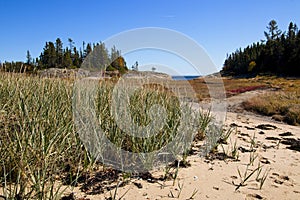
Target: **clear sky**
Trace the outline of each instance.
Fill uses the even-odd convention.
[[[54,41],[59,37],[67,46],[69,37],[74,40],[77,47],[81,47],[82,41],[91,42],[103,41],[111,36],[130,29],[146,27],[161,27],[175,30],[190,37],[203,47],[217,67],[221,69],[227,53],[234,52],[237,48],[246,46],[254,42],[264,39],[264,32],[269,21],[275,19],[278,23],[280,29],[286,30],[290,21],[294,22],[300,27],[300,1],[296,0],[146,0],[116,0],[112,1],[90,0],[51,0],[47,1],[39,0],[0,0],[0,23],[1,27],[0,36],[0,61],[25,61],[27,49],[31,52],[32,57],[38,57],[44,46],[46,41]],[[177,64],[171,63],[177,69],[186,74],[193,74],[193,71],[180,65],[184,63]],[[130,67],[134,62],[130,57],[126,64]],[[141,57],[138,63],[145,64]]]

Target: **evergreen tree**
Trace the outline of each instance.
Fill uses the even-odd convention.
[[[74,52],[73,57],[72,61],[73,59],[73,66],[79,68],[81,64],[81,61],[79,53],[76,48],[75,46],[73,49]]]
[[[86,49],[84,51],[84,58],[90,53],[92,52],[92,48],[90,43],[88,43]]]
[[[235,52],[231,54],[226,58],[222,72],[226,74],[239,75],[245,74],[270,73],[281,75],[285,75],[300,76],[300,33],[297,27],[297,25],[291,22],[288,27],[287,34],[283,34],[281,30],[278,29],[277,21],[273,20],[267,25],[268,32],[264,32],[267,39],[266,43],[264,42],[259,43],[259,42],[252,44],[254,45],[249,46],[244,49],[240,49]]]
[[[113,62],[114,61],[121,56],[121,54],[119,50],[118,51],[114,45],[113,48],[111,50],[110,61]]]
[[[99,62],[98,61],[98,66],[96,66],[102,68],[100,69],[105,69],[110,63],[110,61],[107,49],[106,48],[104,43],[100,42],[100,44],[97,44],[94,49],[95,53],[96,51],[95,55],[97,55],[98,60]]]
[[[28,49],[27,51],[26,56],[26,62],[28,65],[32,64],[32,58],[30,53]]]
[[[75,43],[74,42],[71,38],[68,38],[69,46],[70,53],[73,53],[71,52],[73,48]]]
[[[63,56],[63,63],[62,67],[64,68],[68,68],[72,67],[72,63],[73,65],[70,52],[68,48],[66,48],[66,49]]]
[[[265,36],[267,40],[272,40],[279,39],[277,38],[281,35],[282,31],[280,30],[279,29],[276,21],[275,20],[271,20],[268,25],[267,27],[268,31],[269,32],[264,32]]]
[[[56,67],[58,68],[62,68],[63,60],[63,44],[60,38],[57,38],[55,43],[56,55]]]
[[[132,64],[132,70],[134,71],[138,71],[138,62],[137,60],[133,66]]]
[[[40,68],[51,68],[56,67],[56,52],[55,47],[53,42],[46,42],[46,44],[42,53],[41,52],[40,61]]]

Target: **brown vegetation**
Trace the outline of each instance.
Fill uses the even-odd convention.
[[[278,121],[282,121],[292,125],[300,125],[300,79],[295,79],[273,78],[275,77],[267,79],[265,78],[261,80],[268,83],[271,87],[278,91],[271,91],[263,95],[249,99],[243,103],[243,107],[247,110],[256,112],[256,113],[265,115],[270,116],[274,119]]]

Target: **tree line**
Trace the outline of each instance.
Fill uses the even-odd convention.
[[[106,48],[104,43],[102,42],[94,44],[82,42],[82,46],[78,50],[73,40],[69,38],[68,40],[68,44],[64,49],[62,40],[58,37],[54,43],[50,41],[46,43],[39,57],[33,59],[28,49],[26,56],[26,62],[8,62],[0,63],[0,70],[8,72],[34,72],[40,70],[52,68],[75,69],[80,67],[84,60],[93,49],[97,48],[97,55],[101,60],[101,67],[106,67],[106,71],[115,71],[117,70],[121,73],[125,73],[128,69],[126,65],[125,59],[121,55],[121,53],[115,46],[110,49],[110,51]]]
[[[300,76],[300,32],[298,29],[297,25],[290,21],[287,32],[283,32],[278,28],[278,24],[275,20],[271,20],[267,27],[267,31],[264,32],[266,39],[248,46],[242,50],[241,48],[237,50],[226,58],[223,68],[221,71],[224,75],[232,75],[236,76],[241,75],[255,75],[263,73],[264,74],[271,74],[283,76]]]

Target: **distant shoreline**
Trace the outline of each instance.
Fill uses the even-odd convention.
[[[191,80],[201,77],[200,75],[188,75],[184,76],[172,76],[172,80]]]

